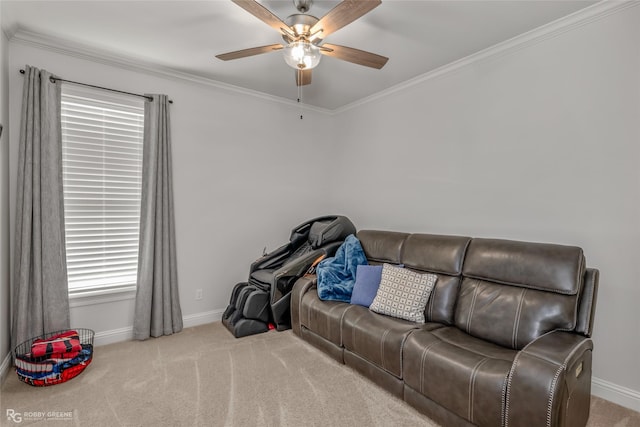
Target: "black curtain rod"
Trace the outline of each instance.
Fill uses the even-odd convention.
[[[50,79],[53,84],[58,81],[75,84],[94,88],[106,90],[119,93],[140,97],[144,98],[150,101],[153,101],[153,98],[149,96],[128,92],[94,85],[68,80],[57,77],[52,76]],[[20,74],[25,74],[25,69],[20,69]],[[174,102],[171,100],[167,101],[171,104]]]

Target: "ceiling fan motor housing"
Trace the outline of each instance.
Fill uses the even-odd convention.
[[[297,37],[293,38],[290,34],[283,33],[282,38],[288,43],[304,39],[309,41],[316,45],[318,45],[322,40],[319,33],[312,38],[311,39],[310,29],[320,20],[316,17],[311,15],[300,13],[302,14],[294,14],[287,17],[284,21],[288,26],[294,30]]]

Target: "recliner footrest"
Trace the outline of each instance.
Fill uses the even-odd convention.
[[[268,291],[245,282],[235,285],[230,299],[230,303],[222,316],[222,323],[235,337],[239,337],[268,331],[269,311],[269,295]]]

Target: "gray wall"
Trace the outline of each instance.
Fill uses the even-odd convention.
[[[640,261],[640,7],[633,7],[524,47],[479,61],[339,114],[336,127],[343,140],[340,186],[351,190],[336,195],[335,206],[345,206],[358,227],[554,242],[584,247],[588,265],[601,269],[601,283],[595,319],[594,373],[599,393],[608,388],[629,396],[629,404],[640,410],[640,318],[638,314]]]
[[[250,263],[261,255],[264,246],[273,249],[286,241],[292,228],[306,219],[324,213],[325,202],[315,192],[326,193],[327,183],[308,171],[308,160],[326,166],[327,161],[316,147],[327,145],[322,136],[314,133],[307,138],[295,138],[306,129],[327,129],[330,116],[312,111],[305,112],[303,121],[298,107],[214,87],[115,66],[60,53],[29,44],[16,42],[9,42],[10,58],[9,76],[10,82],[11,123],[14,129],[19,127],[23,77],[18,70],[28,64],[45,69],[64,78],[137,93],[167,93],[174,102],[171,108],[173,147],[174,186],[179,280],[182,309],[187,325],[217,320],[226,306],[232,286],[246,279]],[[130,336],[133,316],[133,294],[71,300],[71,321],[73,326],[90,328],[96,331],[96,342],[105,343]],[[15,188],[18,135],[11,134],[10,160],[11,206],[15,203]],[[195,300],[197,289],[203,289],[203,300]]]

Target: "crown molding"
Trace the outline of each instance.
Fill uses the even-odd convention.
[[[192,83],[242,95],[249,96],[305,110],[325,114],[332,114],[331,110],[302,103],[285,98],[275,96],[262,92],[244,88],[193,74],[175,70],[170,68],[157,65],[137,59],[115,54],[110,52],[74,42],[64,39],[46,35],[23,28],[18,28],[8,34],[9,42],[33,47],[62,54],[80,59],[87,60],[130,71],[139,72],[177,81]]]
[[[640,0],[603,0],[586,8],[463,58],[351,103],[334,109],[323,108],[305,104],[300,104],[292,100],[225,83],[212,79],[160,66],[133,58],[126,57],[67,40],[45,35],[23,28],[5,30],[5,34],[10,42],[34,47],[131,71],[140,72],[179,81],[192,83],[261,99],[326,115],[336,115],[353,109],[455,71],[472,64],[491,59],[503,55],[511,54],[546,40],[551,39],[605,17],[640,5]]]
[[[346,105],[332,110],[334,114],[338,114],[405,90],[414,86],[442,76],[473,64],[516,52],[546,40],[554,38],[588,24],[624,10],[640,5],[640,0],[603,0],[588,7],[497,44],[450,63],[379,92]]]

